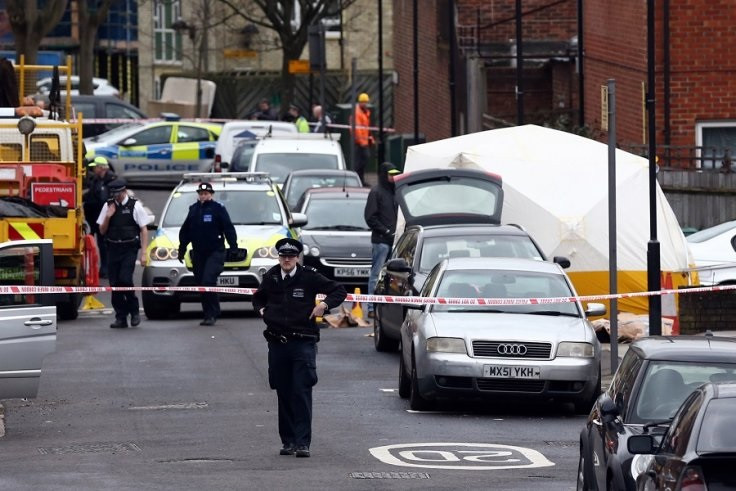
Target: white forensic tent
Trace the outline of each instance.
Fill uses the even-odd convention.
[[[580,295],[609,294],[608,231],[608,148],[606,144],[565,132],[533,125],[525,125],[476,133],[408,147],[404,172],[433,168],[457,167],[476,168],[499,174],[503,178],[504,200],[502,223],[521,224],[539,244],[548,257],[564,256],[570,259],[572,265],[567,271]],[[650,236],[649,223],[649,187],[648,160],[621,150],[616,150],[618,292],[647,291],[647,247]],[[665,278],[672,278],[673,288],[690,283],[690,275],[681,271],[688,270],[689,253],[685,239],[675,216],[661,189],[657,183],[657,235],[661,250],[661,269]],[[643,314],[649,308],[646,297],[619,300],[619,310]]]

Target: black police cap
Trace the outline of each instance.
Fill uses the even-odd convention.
[[[203,182],[199,184],[197,188],[197,192],[208,191],[206,192],[214,193],[214,190],[212,186],[209,182]]]
[[[286,237],[287,238],[283,238],[276,242],[275,247],[277,251],[280,256],[298,256],[303,250],[303,246],[301,242],[295,239]]]
[[[122,191],[126,189],[127,185],[126,181],[123,179],[114,179],[108,186],[108,188],[111,193],[117,193]]]

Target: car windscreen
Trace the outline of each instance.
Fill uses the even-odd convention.
[[[447,236],[427,237],[422,243],[419,271],[427,273],[437,264],[445,258],[456,257],[512,257],[544,260],[543,256],[528,236],[502,235],[457,235],[453,236]]]
[[[334,187],[361,187],[359,178],[354,175],[347,175],[345,176],[292,176],[289,182],[289,187],[285,196],[288,204],[293,208],[307,189],[315,188]]]
[[[464,177],[457,177],[450,180],[444,180],[438,179],[409,185],[398,188],[399,200],[407,222],[416,222],[422,218],[435,217],[472,216],[481,217],[490,222],[492,217],[496,214],[501,204],[499,199],[500,187],[494,182]]]
[[[736,364],[710,363],[706,361],[692,362],[652,361],[647,368],[637,399],[633,413],[628,419],[630,423],[639,423],[672,418],[677,410],[690,393],[704,383],[729,380],[736,381]]]
[[[732,221],[729,221],[694,233],[688,236],[686,240],[691,243],[700,243],[710,239],[735,228],[736,228],[736,222]]]
[[[569,297],[573,295],[569,286],[562,275],[536,272],[509,270],[481,270],[448,270],[439,279],[439,285],[436,291],[435,297],[466,298],[494,298],[499,299],[555,297]],[[525,305],[435,305],[431,308],[434,312],[463,311],[478,311],[519,314],[561,315],[581,317],[576,303],[569,302],[561,303]]]
[[[364,219],[364,212],[366,199],[364,194],[359,197],[352,197],[348,199],[344,196],[332,199],[309,199],[305,212],[308,219],[308,224],[301,228],[308,230],[328,229],[333,230],[370,230]]]
[[[736,426],[736,398],[724,398],[722,399],[713,399],[709,402],[705,412],[697,443],[696,449],[699,454],[708,453],[736,453],[736,431],[732,431]]]
[[[275,194],[271,191],[217,190],[212,198],[225,206],[234,225],[254,225],[277,224],[283,223],[281,211]],[[178,227],[182,225],[188,213],[189,207],[197,201],[197,195],[195,191],[188,192],[178,192],[174,194],[165,212],[162,223],[162,227]]]
[[[312,153],[265,153],[258,155],[254,171],[261,172],[269,172],[272,181],[281,183],[289,173],[295,170],[310,169],[338,169],[338,160],[337,155]]]

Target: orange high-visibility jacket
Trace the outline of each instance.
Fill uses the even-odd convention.
[[[368,146],[373,144],[373,138],[370,131],[367,127],[370,126],[370,117],[371,113],[369,109],[363,110],[358,104],[355,109],[355,123],[356,125],[354,138],[357,145],[362,146]],[[361,128],[358,126],[364,126],[367,128]]]

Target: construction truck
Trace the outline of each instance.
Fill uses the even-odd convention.
[[[69,114],[71,101],[68,96],[66,110],[55,105],[54,101],[59,101],[58,72],[64,71],[71,76],[71,61],[67,59],[67,65],[62,67],[20,64],[16,66],[22,93],[25,80],[33,80],[32,73],[44,71],[55,72],[57,97],[52,96],[47,117],[0,118],[0,242],[44,238],[53,240],[56,285],[79,286],[96,283],[97,257],[96,244],[85,234],[87,229],[82,204],[83,182],[86,172],[83,158],[81,116],[74,122],[65,121],[58,115]],[[82,296],[76,292],[56,296],[58,318],[76,319]],[[67,94],[72,93],[67,86]]]

